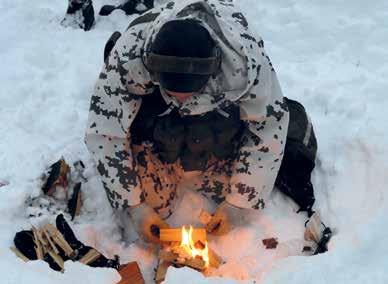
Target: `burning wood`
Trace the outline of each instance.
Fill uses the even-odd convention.
[[[187,266],[195,269],[204,272],[210,267],[218,268],[223,260],[212,250],[208,246],[206,235],[206,230],[203,228],[193,228],[190,226],[189,230],[184,227],[177,229],[160,229],[160,239],[162,242],[162,248],[159,253],[159,263],[155,278],[156,283],[163,281],[169,265]]]
[[[182,229],[178,228],[176,229],[160,229],[160,241],[165,242],[182,242]],[[203,228],[194,228],[192,232],[192,238],[194,242],[200,241],[204,243],[206,242],[206,230]]]
[[[198,270],[203,271],[206,267],[206,262],[203,260],[199,258],[190,258],[180,257],[182,256],[171,251],[161,250],[159,254],[159,259],[168,262],[175,264],[177,264],[191,267]]]

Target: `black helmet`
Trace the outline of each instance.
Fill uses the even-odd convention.
[[[166,90],[177,92],[195,92],[200,90],[207,82],[210,76],[218,70],[220,65],[220,55],[214,41],[206,28],[201,25],[200,22],[194,19],[187,19],[183,20],[176,20],[170,21],[164,24],[156,36],[151,46],[150,51],[146,54],[144,63],[150,72],[156,73],[160,84]]]

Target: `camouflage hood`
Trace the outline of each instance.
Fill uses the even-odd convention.
[[[223,1],[211,0],[207,1],[189,0],[182,0],[168,3],[153,22],[149,23],[145,31],[145,37],[144,50],[149,50],[155,37],[160,29],[166,22],[174,20],[194,18],[201,21],[201,24],[207,29],[218,46],[221,50],[222,56],[221,70],[216,75],[211,77],[206,86],[201,94],[193,97],[184,104],[181,108],[183,114],[189,114],[194,115],[204,113],[212,110],[216,108],[225,106],[240,99],[244,94],[248,93],[258,75],[257,67],[260,62],[257,62],[258,54],[262,53],[260,49],[261,39],[251,35],[248,27],[248,23],[242,13],[237,12],[232,1]],[[164,96],[168,102],[173,101],[170,97]],[[136,73],[134,69],[131,73]]]
[[[113,208],[125,208],[146,202],[161,214],[170,213],[178,195],[178,189],[183,175],[178,161],[172,165],[162,163],[150,144],[142,145],[145,149],[135,149],[131,142],[131,125],[138,113],[144,96],[153,92],[153,85],[157,84],[143,64],[145,52],[149,49],[156,35],[164,23],[172,20],[194,18],[200,20],[202,25],[209,31],[221,51],[222,57],[221,70],[210,79],[201,94],[191,97],[182,105],[178,105],[174,98],[163,96],[167,103],[174,102],[182,115],[204,114],[215,109],[221,113],[228,105],[233,104],[239,107],[240,117],[244,125],[237,156],[224,164],[222,160],[210,165],[192,184],[194,190],[206,194],[216,202],[224,200],[237,207],[245,208],[262,209],[272,190],[283,156],[288,127],[289,115],[274,69],[269,58],[265,53],[263,41],[249,31],[248,22],[230,0],[178,0],[153,9],[134,20],[127,31],[119,38],[106,61],[97,81],[92,98],[86,135],[86,143],[95,160],[103,184]]]

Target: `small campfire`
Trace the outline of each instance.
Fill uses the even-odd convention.
[[[206,230],[203,228],[196,228],[183,226],[182,228],[168,229],[160,229],[160,240],[163,244],[159,253],[159,262],[155,279],[156,283],[160,283],[164,280],[168,267],[172,265],[178,267],[188,266],[206,274],[206,271],[211,267],[218,268],[222,261],[218,255],[208,247]]]

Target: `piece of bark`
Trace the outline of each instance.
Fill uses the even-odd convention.
[[[263,245],[267,248],[265,249],[276,249],[278,244],[278,242],[276,238],[269,238],[267,239],[263,239],[262,241]]]
[[[200,271],[203,271],[206,267],[206,262],[199,258],[190,258],[186,259],[186,258],[183,259],[179,257],[179,255],[169,251],[161,250],[159,253],[159,259],[164,261],[171,262],[171,263],[183,265],[191,267]]]
[[[69,199],[68,204],[68,209],[71,216],[71,220],[74,220],[75,216],[77,216],[81,213],[80,212],[82,204],[81,193],[81,181],[74,186],[73,191],[72,197]]]
[[[101,255],[98,251],[94,249],[90,249],[79,261],[79,262],[84,264],[87,265],[98,259]]]
[[[116,284],[143,284],[145,283],[137,262],[131,262],[124,265],[121,265],[118,271],[121,277],[121,281]]]
[[[182,230],[181,228],[178,228],[174,229],[160,229],[160,241],[163,242],[181,242],[182,240]],[[193,231],[192,236],[194,243],[198,241],[204,242],[205,244],[207,235],[206,234],[206,230],[203,228],[194,228]]]
[[[45,183],[42,188],[43,192],[49,196],[53,195],[55,191],[55,187],[60,185],[64,188],[67,188],[68,182],[67,177],[70,172],[70,168],[63,158],[60,159],[60,160],[50,166],[50,168],[47,179]]]
[[[165,280],[165,277],[167,273],[168,268],[172,265],[172,263],[167,261],[159,260],[159,261],[156,272],[155,276],[155,280],[154,278],[156,284],[159,284]]]
[[[17,257],[18,257],[24,261],[25,262],[29,261],[29,259],[15,247],[10,247],[11,251],[13,251]]]

